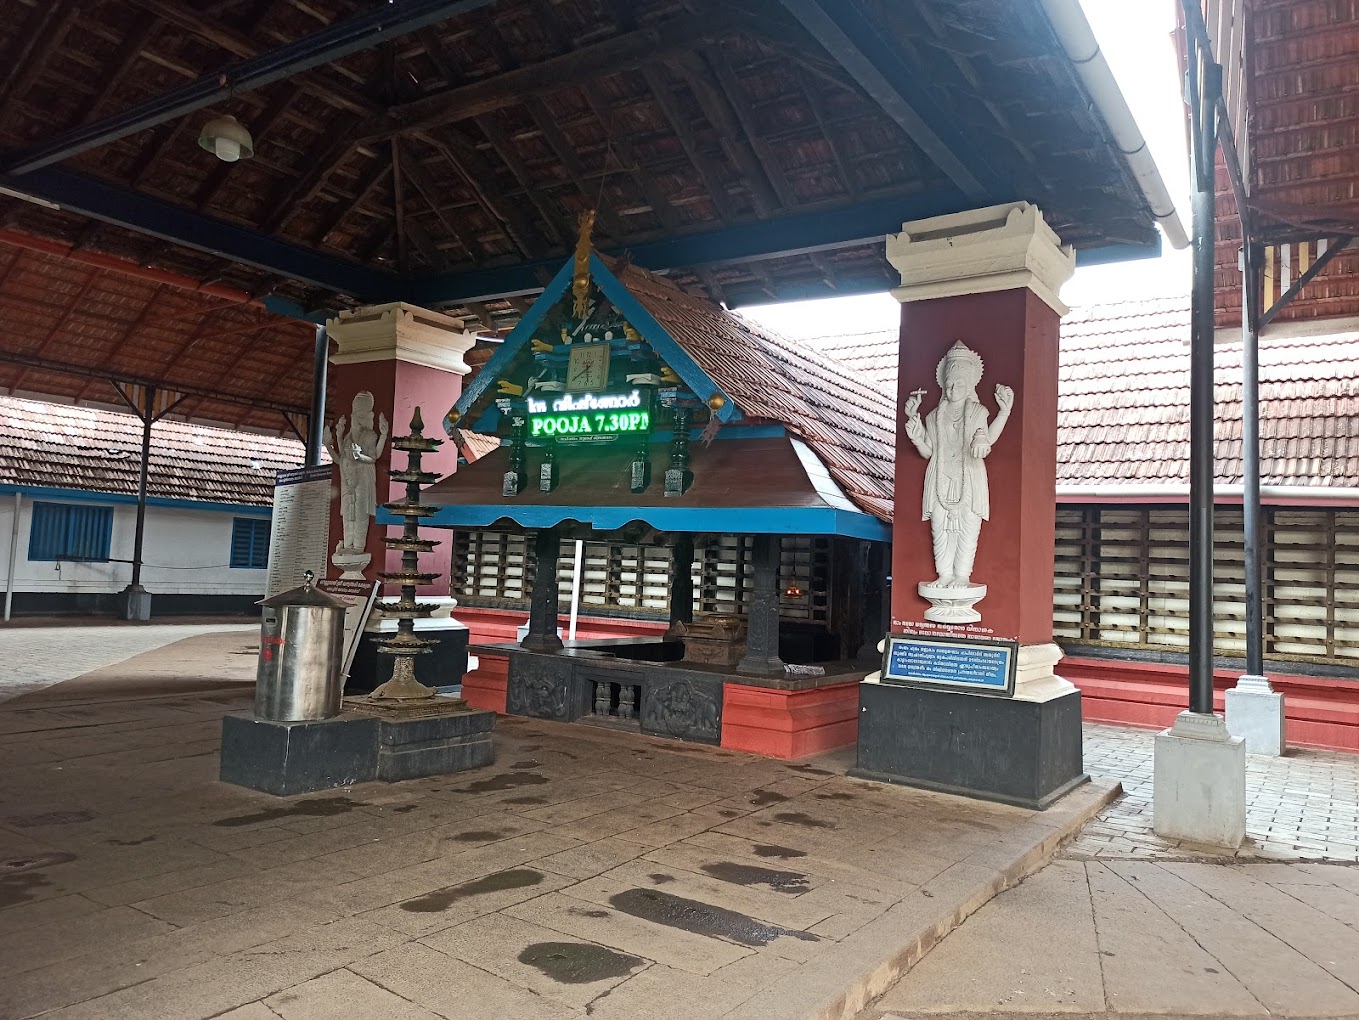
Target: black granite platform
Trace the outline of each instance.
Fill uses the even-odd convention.
[[[493,763],[495,712],[476,710],[410,717],[363,714],[350,710],[333,719],[310,722],[276,722],[257,719],[250,715],[229,715],[223,718],[220,780],[284,797],[375,780],[390,782],[479,768]]]
[[[879,683],[861,683],[857,765],[851,775],[1007,803],[1042,810],[1088,778],[1083,769],[1080,691],[1043,702]]]

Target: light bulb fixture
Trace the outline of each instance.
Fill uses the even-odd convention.
[[[253,140],[249,132],[234,116],[226,115],[211,120],[205,124],[198,139],[199,146],[212,153],[219,159],[225,162],[233,162],[251,157],[254,153]]]

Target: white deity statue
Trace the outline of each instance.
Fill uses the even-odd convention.
[[[349,554],[357,557],[365,551],[369,520],[374,516],[377,504],[376,462],[383,452],[389,433],[389,425],[385,415],[378,415],[378,429],[374,430],[374,399],[371,393],[365,391],[355,394],[351,408],[352,421],[347,430],[345,416],[337,420],[334,435],[327,426],[323,434],[324,445],[340,472],[340,505],[344,539],[337,545],[336,555]]]
[[[994,388],[999,413],[988,423],[988,413],[975,392],[983,373],[982,359],[959,340],[937,365],[936,378],[943,392],[939,405],[922,420],[919,412],[924,390],[915,390],[904,406],[906,434],[922,457],[929,461],[924,482],[921,519],[931,521],[936,580],[919,584],[920,594],[933,604],[924,618],[940,622],[959,623],[979,621],[981,616],[971,607],[985,595],[985,585],[974,585],[971,578],[982,522],[990,517],[989,489],[985,460],[1007,423],[1015,400],[1012,388],[1000,384]]]

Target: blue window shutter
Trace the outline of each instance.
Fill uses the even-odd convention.
[[[267,567],[269,543],[270,521],[266,519],[246,518],[234,518],[230,555],[230,566],[234,568],[263,569]]]
[[[106,562],[109,556],[113,516],[113,507],[34,502],[32,510],[28,559],[32,561],[59,561],[64,560]]]

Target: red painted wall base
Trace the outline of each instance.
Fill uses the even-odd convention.
[[[812,690],[791,692],[725,683],[721,747],[783,759],[799,758],[856,742],[859,706],[858,680]]]
[[[1108,659],[1066,658],[1058,665],[1057,672],[1082,690],[1083,716],[1086,720],[1160,729],[1170,726],[1176,715],[1188,707],[1188,667]],[[1269,674],[1274,690],[1284,695],[1287,741],[1289,745],[1347,751],[1359,751],[1359,681],[1280,674]],[[1224,712],[1224,692],[1235,685],[1237,676],[1228,670],[1215,672],[1215,710]]]

